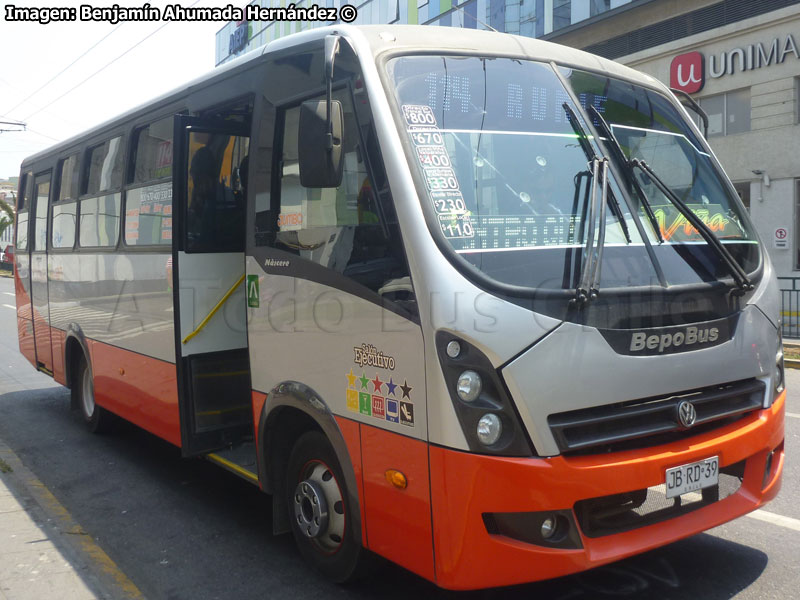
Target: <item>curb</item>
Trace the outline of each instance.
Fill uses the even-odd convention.
[[[127,577],[86,531],[75,521],[67,510],[40,480],[23,464],[19,457],[0,439],[0,462],[6,485],[20,500],[28,499],[34,501],[25,508],[28,513],[57,548],[61,551],[76,573],[95,594],[99,598],[111,600],[144,600],[144,596],[134,583]]]
[[[800,369],[800,359],[788,359],[784,358],[784,366],[788,368],[796,369]]]

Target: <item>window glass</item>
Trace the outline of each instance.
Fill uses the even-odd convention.
[[[187,251],[193,252],[204,251],[238,251],[244,249],[244,223],[246,172],[249,148],[249,138],[235,135],[200,132],[190,132],[189,137],[188,203],[186,224],[187,232]]]
[[[750,180],[742,182],[734,183],[734,186],[739,197],[749,214],[750,210],[750,201],[751,197],[750,190]]]
[[[51,233],[52,239],[51,243],[53,248],[73,248],[75,240],[77,209],[77,202],[70,202],[66,203],[58,203],[53,206],[52,213],[52,224]]]
[[[94,194],[119,188],[122,180],[122,136],[107,141],[100,145],[96,146],[88,151],[88,173],[85,194]]]
[[[751,111],[750,89],[744,89],[727,93],[726,96],[726,135],[730,135],[743,132],[750,131]]]
[[[80,247],[113,247],[117,244],[119,225],[120,201],[120,193],[81,200],[80,205]]]
[[[49,175],[46,180],[37,178],[35,185],[36,204],[33,251],[42,251],[46,250],[47,236],[47,226],[48,206],[50,187]]]
[[[401,243],[401,239],[395,223],[382,222],[387,212],[379,206],[378,199],[385,180],[376,184],[370,179],[365,161],[368,152],[364,149],[349,90],[345,89],[334,92],[334,99],[341,100],[344,113],[343,179],[339,188],[306,188],[300,184],[297,145],[300,107],[296,106],[285,111],[280,186],[280,207],[276,247],[296,254],[303,258],[345,275],[377,293],[398,300],[412,291]],[[379,160],[380,155],[376,152],[369,155]]]
[[[172,183],[162,183],[128,190],[126,197],[125,232],[125,243],[129,245],[150,245],[171,244],[172,236]]]
[[[25,173],[25,185],[23,194],[19,197],[17,212],[17,236],[15,246],[16,250],[27,250],[28,246],[29,224],[29,210],[32,202],[33,188],[33,176],[31,172]]]
[[[129,180],[134,183],[144,182],[171,176],[173,155],[172,143],[173,131],[173,119],[168,117],[147,126],[136,131],[135,136],[133,173]]]
[[[60,161],[59,187],[58,202],[66,201],[70,199],[74,200],[78,198],[78,183],[79,179],[78,162],[78,155],[76,154]]]
[[[709,137],[720,135],[724,135],[724,112],[725,99],[724,95],[718,95],[700,99],[700,105],[706,111],[709,120],[708,133]]]

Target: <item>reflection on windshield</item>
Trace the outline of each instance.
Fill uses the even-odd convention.
[[[638,158],[650,165],[657,165],[665,184],[722,240],[746,240],[748,236],[739,214],[727,200],[723,190],[714,188],[715,178],[710,175],[710,156],[698,148],[683,134],[615,124],[610,127],[628,159]],[[641,171],[637,171],[639,183],[649,198],[663,238],[667,242],[701,241],[702,237],[690,223]]]

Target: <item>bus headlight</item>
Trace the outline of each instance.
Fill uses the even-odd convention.
[[[470,451],[483,454],[523,457],[535,455],[535,451],[501,375],[486,355],[474,345],[450,332],[438,331],[436,335],[436,348],[449,398]]]
[[[482,382],[480,376],[474,371],[469,370],[465,371],[459,376],[457,384],[457,394],[463,401],[471,403],[477,399],[480,394],[482,387]]]
[[[499,440],[502,433],[502,425],[500,419],[494,413],[487,413],[479,419],[477,427],[477,436],[480,442],[486,446],[490,446],[494,444]]]

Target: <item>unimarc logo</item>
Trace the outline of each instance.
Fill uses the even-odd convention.
[[[705,81],[705,61],[702,54],[695,51],[676,56],[672,61],[670,68],[670,87],[678,89],[690,94],[698,92],[703,88]]]

